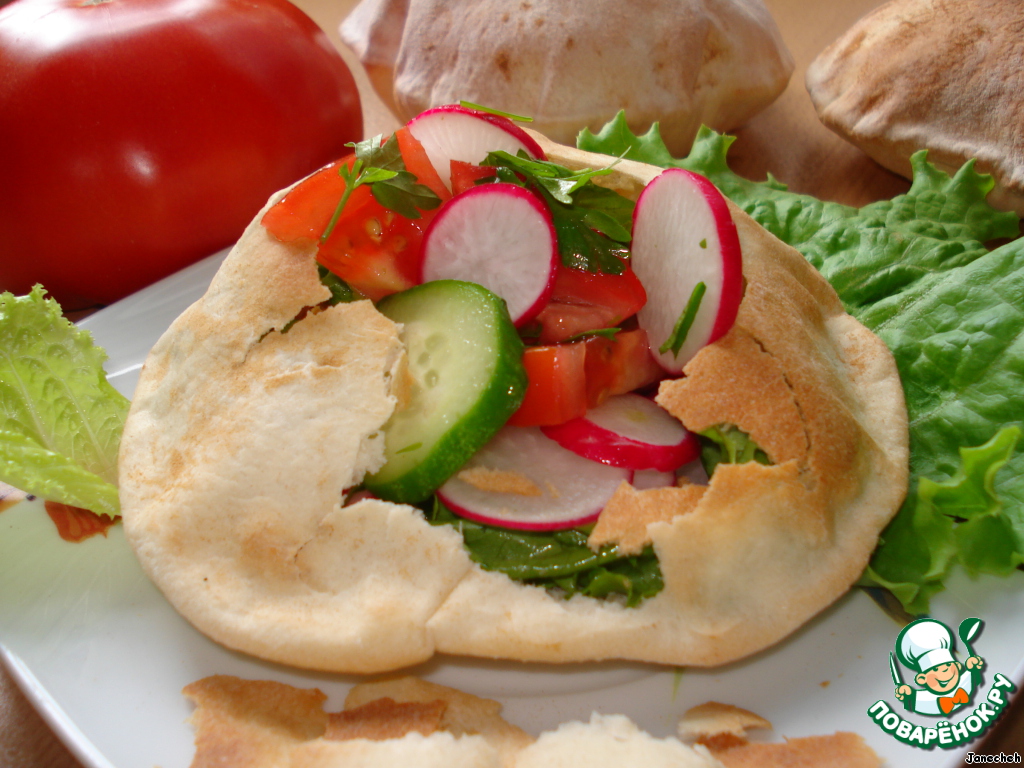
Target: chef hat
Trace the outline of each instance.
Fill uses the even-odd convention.
[[[924,617],[915,621],[905,627],[897,637],[896,650],[902,664],[919,672],[924,672],[938,665],[955,661],[952,652],[955,646],[953,634],[943,623]]]

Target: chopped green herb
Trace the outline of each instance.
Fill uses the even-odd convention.
[[[329,305],[352,302],[363,298],[361,294],[355,290],[339,277],[325,267],[318,264],[318,273],[321,283],[327,287],[331,293],[331,297],[328,301]]]
[[[666,340],[659,348],[659,352],[664,354],[670,350],[677,357],[683,344],[694,321],[704,295],[706,291],[706,286],[704,282],[699,282],[695,286],[684,309],[673,328],[672,332]]]
[[[466,108],[488,113],[503,117],[520,122],[533,122],[533,117],[521,116],[506,112],[471,102],[463,100],[459,104]]]
[[[354,148],[355,156],[351,168],[346,164],[339,165],[338,172],[345,183],[345,190],[320,240],[324,242],[330,237],[353,191],[360,186],[369,184],[374,198],[384,207],[408,219],[419,219],[421,210],[432,210],[440,205],[440,198],[428,187],[418,183],[417,178],[407,170],[399,148],[397,139],[393,134],[386,142],[379,136],[346,145]]]
[[[394,453],[398,454],[402,454],[411,452],[416,450],[422,447],[422,442],[417,442],[401,448]]]
[[[706,239],[702,239],[699,243],[699,245],[702,249],[706,249],[707,247],[707,241]]]
[[[614,341],[617,333],[621,332],[621,328],[617,327],[612,327],[608,328],[596,329],[573,335],[564,341],[571,342],[587,338],[599,336]]]

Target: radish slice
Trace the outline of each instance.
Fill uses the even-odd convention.
[[[514,184],[496,183],[475,188],[453,198],[433,219],[424,237],[420,282],[449,279],[478,283],[505,300],[512,320],[517,327],[533,319],[547,303],[553,289],[558,257],[556,236],[550,212],[534,194]]]
[[[521,149],[535,159],[546,159],[545,153],[533,138],[507,118],[466,108],[458,105],[447,105],[427,110],[411,120],[406,127],[423,146],[430,161],[447,187],[451,189],[451,161],[456,160],[479,165],[491,151],[504,150],[515,156]]]
[[[673,487],[676,483],[676,475],[672,472],[664,472],[656,470],[641,470],[634,473],[631,485],[637,490],[644,490],[665,487]]]
[[[726,200],[707,178],[682,169],[668,169],[650,182],[639,197],[634,213],[632,252],[632,267],[647,291],[648,302],[637,314],[639,325],[647,331],[652,350],[661,365],[671,373],[680,373],[687,362],[704,346],[723,336],[733,326],[742,296],[742,260],[738,236]],[[698,283],[704,283],[706,290],[679,354],[658,351],[670,337]]]
[[[695,459],[699,453],[699,444],[695,436],[686,430],[678,420],[651,400],[635,394],[624,394],[611,397],[600,405],[587,411],[586,415],[557,426],[541,428],[544,434],[557,442],[563,447],[587,459],[634,470],[655,469],[664,472],[672,472],[682,465]]]
[[[506,426],[457,473],[437,491],[438,498],[456,515],[490,525],[522,530],[559,530],[593,522],[622,481],[629,481],[633,473],[628,470],[590,461],[564,449],[543,435],[539,429]],[[489,471],[515,480],[525,487],[516,492],[500,492],[485,480]],[[473,474],[481,473],[483,480]]]

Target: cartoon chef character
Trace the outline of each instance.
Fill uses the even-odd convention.
[[[919,714],[946,716],[969,703],[973,693],[981,684],[981,669],[985,663],[981,657],[972,655],[963,664],[954,658],[955,643],[953,632],[941,622],[924,617],[909,624],[900,632],[895,645],[896,654],[905,666],[918,672],[913,680],[925,689],[915,689],[905,683],[897,686],[895,696],[910,710]]]

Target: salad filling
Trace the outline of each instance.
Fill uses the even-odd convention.
[[[564,595],[616,596],[632,607],[663,588],[658,560],[648,540],[622,547],[615,537],[593,540],[594,525],[622,482],[652,489],[690,483],[683,468],[698,458],[698,441],[651,397],[660,381],[677,376],[695,351],[730,328],[741,293],[735,230],[720,195],[707,184],[694,209],[707,220],[686,222],[697,238],[698,257],[672,265],[678,271],[708,276],[691,286],[660,288],[654,308],[632,264],[633,231],[639,231],[653,256],[643,263],[649,281],[659,278],[666,218],[686,215],[665,204],[694,187],[692,175],[670,175],[671,193],[653,189],[645,217],[630,198],[598,183],[612,167],[572,169],[546,160],[540,148],[505,118],[454,106],[430,111],[393,134],[352,145],[355,153],[300,183],[262,217],[263,226],[281,242],[315,241],[321,279],[332,295],[328,304],[371,297],[386,316],[401,323],[409,357],[409,394],[385,428],[386,464],[365,480],[365,489],[382,499],[420,505],[431,523],[456,526],[473,560],[483,567]],[[726,447],[716,453],[704,448],[706,477],[720,461],[769,460],[749,439],[737,450],[739,430],[709,432]],[[476,306],[459,299],[469,284],[485,287],[505,309],[486,320]],[[446,115],[462,133],[458,146],[473,146],[476,157],[439,138]],[[653,353],[641,311],[667,327]],[[519,144],[518,151],[481,149],[498,126],[500,135]],[[720,252],[731,249],[730,275],[717,273]],[[489,328],[505,341],[488,342]],[[429,141],[429,150],[416,138],[417,131]]]

